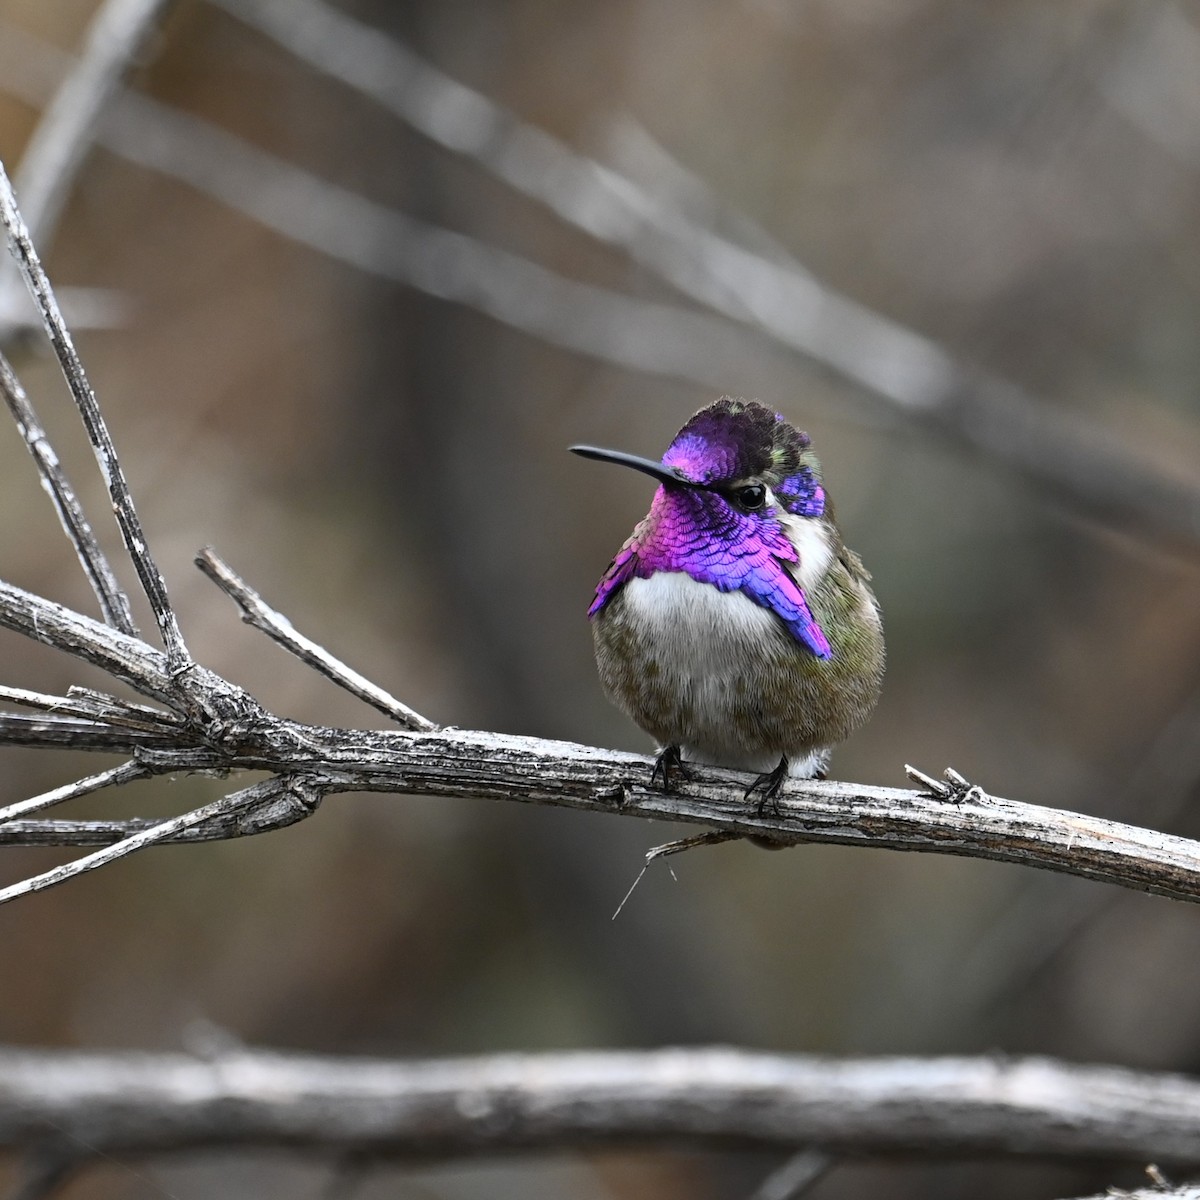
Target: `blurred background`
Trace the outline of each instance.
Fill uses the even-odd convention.
[[[281,713],[329,724],[377,725],[377,717],[249,629],[191,561],[209,543],[303,631],[438,722],[648,751],[645,739],[600,693],[585,614],[595,580],[650,501],[651,483],[565,454],[576,440],[658,456],[690,413],[725,392],[763,399],[812,434],[847,539],[872,569],[888,633],[889,670],[878,714],[833,760],[835,778],[903,786],[903,763],[955,767],[993,793],[1200,837],[1200,596],[1195,537],[1119,521],[1029,473],[881,395],[847,371],[700,302],[650,234],[624,246],[590,235],[586,186],[555,211],[528,193],[558,180],[534,129],[617,171],[692,223],[824,287],[835,318],[843,296],[956,362],[1014,386],[1051,427],[1113,444],[1134,473],[1194,487],[1200,451],[1200,11],[1188,3],[719,0],[340,2],[334,7],[178,0],[142,49],[124,85],[151,104],[111,103],[43,255],[57,286],[81,289],[77,338],[194,655]],[[1192,906],[987,862],[815,846],[772,855],[735,843],[658,863],[612,920],[649,847],[678,835],[672,827],[499,803],[345,795],[299,826],[259,840],[150,852],[0,911],[0,1043],[174,1050],[228,1040],[303,1051],[407,1056],[706,1043],[828,1054],[1017,1052],[1184,1072],[1200,1071],[1200,916]],[[642,1153],[380,1169],[354,1181],[354,1197],[743,1197],[778,1163],[766,1155]],[[1132,1168],[902,1163],[840,1164],[809,1193],[819,1200],[1067,1196],[1140,1182]],[[96,12],[93,0],[0,0],[0,157],[12,172]],[[106,1162],[60,1193],[68,1197],[320,1197],[341,1186],[332,1167],[265,1155],[231,1154],[147,1164]],[[0,576],[91,613],[93,601],[12,425],[0,429]],[[10,331],[7,349],[114,558],[118,548],[97,474],[42,338]],[[171,814],[224,792],[221,781],[158,781],[80,802],[61,816]],[[5,632],[2,682],[54,692],[102,678]],[[3,802],[51,788],[108,760],[4,749]],[[406,117],[331,74],[331,66],[395,82],[412,70]],[[0,850],[0,882],[44,870],[63,854]],[[490,162],[500,127],[480,95],[508,114],[523,153]],[[250,17],[281,12],[309,54]]]

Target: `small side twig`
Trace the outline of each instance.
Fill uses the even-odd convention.
[[[150,772],[146,766],[136,760],[131,760],[118,766],[30,798],[0,808],[0,825],[8,821],[108,787],[121,785],[147,776]]]
[[[179,720],[172,714],[111,696],[91,689],[72,686],[67,696],[56,696],[20,688],[0,686],[0,700],[51,713],[135,729],[173,733]]]
[[[0,846],[84,847],[109,846],[159,826],[162,820],[151,818],[131,818],[120,820],[13,820],[0,825]],[[155,845],[174,845],[240,839],[280,830],[307,818],[314,810],[301,805],[280,803],[274,796],[245,808],[230,811],[160,837]]]
[[[946,767],[943,772],[943,780],[938,780],[910,764],[905,764],[904,769],[907,776],[912,782],[923,785],[930,795],[956,805],[985,803],[988,799],[988,795],[981,786],[971,784],[962,774],[952,767]]]
[[[274,801],[298,805],[310,813],[320,801],[321,793],[309,780],[278,775],[245,788],[176,817],[157,823],[114,844],[0,890],[0,904],[54,886],[149,846],[169,839],[179,832],[214,818],[230,815],[242,809]]]
[[[25,392],[6,358],[0,352],[0,390],[15,421],[18,431],[35,463],[64,530],[75,549],[81,565],[98,600],[105,622],[131,635],[137,634],[129,602],[100,547],[71,486]]]
[[[131,752],[142,748],[169,750],[179,746],[179,732],[166,728],[155,730],[67,717],[38,717],[5,713],[0,715],[0,744],[41,748],[57,747],[88,751]]]
[[[409,729],[419,732],[434,732],[438,726],[342,662],[322,647],[298,632],[287,618],[272,608],[221,559],[211,547],[204,547],[194,561],[199,569],[241,608],[244,621],[267,635],[291,653],[339,686]]]
[[[616,920],[645,875],[651,863],[659,858],[666,857],[702,846],[719,844],[731,840],[738,840],[741,835],[724,830],[714,829],[703,833],[656,846],[645,852],[643,865],[610,919]]]

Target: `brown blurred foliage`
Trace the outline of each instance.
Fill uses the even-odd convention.
[[[671,832],[543,808],[340,796],[300,827],[247,843],[157,850],[0,911],[0,1043],[168,1048],[219,1035],[282,1048],[400,1055],[709,1042],[836,1053],[1017,1051],[1185,1071],[1200,1070],[1200,914],[1186,906],[980,862],[809,846],[773,856],[741,844],[696,852],[650,872],[617,921],[610,919],[649,846]],[[333,724],[367,724],[374,716],[248,629],[190,561],[208,542],[307,633],[440,722],[648,749],[598,690],[584,613],[593,583],[649,500],[648,483],[568,457],[573,440],[655,454],[712,391],[609,366],[541,343],[469,308],[392,286],[288,241],[181,184],[93,151],[47,261],[56,283],[115,288],[129,302],[126,325],[78,339],[194,654],[283,713]],[[631,119],[832,286],[1123,439],[1164,471],[1196,475],[1200,447],[1200,11],[1183,4],[802,0],[443,3],[358,0],[343,6],[530,122],[598,156],[610,120]],[[764,344],[732,365],[726,390],[773,403],[814,436],[847,538],[873,570],[887,625],[891,666],[878,715],[833,761],[839,778],[900,784],[903,761],[958,768],[992,792],[1198,835],[1200,624],[1196,567],[1055,509],[1017,478],[923,434],[833,377]],[[380,203],[523,254],[568,276],[647,299],[677,300],[653,279],[212,7],[180,2],[129,84]],[[758,1156],[636,1155],[391,1171],[368,1174],[356,1196],[748,1196],[771,1162]],[[812,1192],[818,1198],[1047,1197],[1136,1182],[1106,1169],[881,1164],[838,1168]],[[0,571],[7,580],[93,611],[77,567],[12,428],[0,431]],[[185,1164],[106,1164],[63,1196],[322,1196],[327,1168],[233,1154]],[[100,486],[51,361],[30,344],[16,364],[114,553]],[[218,792],[220,781],[156,782],[77,805],[73,815],[173,812]],[[72,51],[94,5],[0,0],[2,21]],[[53,691],[85,680],[76,665],[2,634],[3,682]],[[4,750],[4,799],[18,799],[81,773],[80,759]],[[0,159],[17,163],[37,112],[4,94],[0,69]],[[0,852],[5,882],[50,864],[51,853]]]

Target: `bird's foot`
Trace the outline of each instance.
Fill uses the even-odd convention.
[[[662,749],[655,761],[650,778],[650,785],[652,789],[661,782],[661,791],[670,792],[676,779],[685,776],[680,746],[676,745],[668,745]]]
[[[762,816],[769,812],[776,816],[780,815],[776,797],[788,772],[789,764],[787,756],[782,756],[778,765],[769,772],[759,775],[746,790],[744,798],[748,804],[756,793],[760,796],[757,803],[757,815]]]

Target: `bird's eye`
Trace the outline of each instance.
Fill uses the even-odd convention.
[[[747,511],[753,511],[761,509],[764,505],[766,500],[766,488],[760,484],[751,484],[737,489],[734,493],[734,498],[739,507]]]

